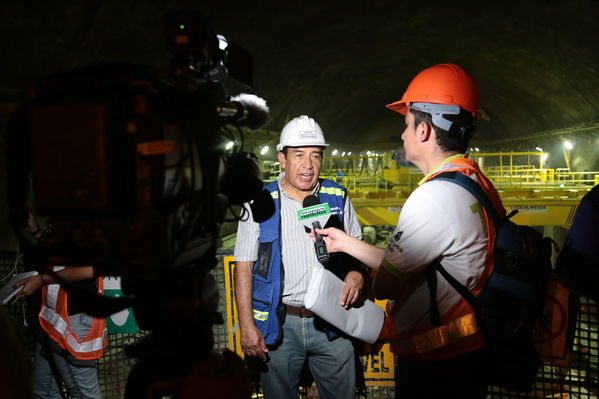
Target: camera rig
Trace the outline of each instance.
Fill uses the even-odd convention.
[[[223,85],[212,77],[220,70],[248,85],[252,82],[251,54],[214,33],[202,13],[182,11],[166,15],[164,33],[172,59],[169,71],[127,63],[106,63],[81,67],[41,79],[30,88],[28,99],[15,114],[8,137],[9,194],[15,230],[23,226],[31,193],[36,213],[47,217],[52,226],[44,233],[40,259],[47,265],[93,265],[97,276],[122,276],[123,292],[133,295],[130,299],[82,298],[82,308],[89,314],[105,317],[121,308],[132,306],[140,328],[151,331],[151,338],[131,352],[142,360],[134,382],[127,385],[128,397],[134,397],[149,380],[184,374],[196,363],[210,356],[213,347],[211,327],[223,319],[217,311],[218,293],[209,272],[216,264],[216,244],[227,207],[249,201],[263,189],[257,168],[239,148],[231,154],[224,151],[224,139],[241,133],[242,126],[257,128],[266,120],[268,109],[264,100],[250,94],[230,98]],[[171,365],[168,371],[158,369],[165,361]]]

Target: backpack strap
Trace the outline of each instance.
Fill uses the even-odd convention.
[[[449,172],[443,172],[436,175],[430,180],[440,180],[452,182],[464,188],[477,199],[478,202],[481,203],[487,213],[492,220],[497,230],[500,223],[499,217],[496,210],[483,190],[478,183],[477,183],[471,178],[461,173],[454,171]],[[513,217],[513,214],[509,215]]]
[[[434,267],[429,267],[425,270],[429,292],[430,302],[430,316],[431,324],[435,327],[441,326],[441,321],[438,307],[436,299],[437,279],[436,273]],[[435,260],[434,264],[439,264],[439,262]]]
[[[434,261],[427,270],[427,280],[431,303],[431,308],[430,312],[431,318],[431,322],[434,326],[439,320],[439,314],[438,305],[436,299],[436,288],[437,284],[436,277],[436,273],[429,272],[429,270],[437,270],[464,299],[472,306],[476,309],[476,298],[468,288],[459,282],[441,265],[439,261]],[[453,171],[439,173],[430,180],[440,180],[452,182],[462,187],[472,194],[482,205],[497,229],[499,225],[499,218],[497,212],[488,198],[480,186],[472,179],[459,172]]]
[[[441,263],[437,261],[432,264],[432,267],[438,271],[462,297],[464,297],[468,303],[474,307],[476,302],[476,298],[468,288],[460,283],[440,264]]]

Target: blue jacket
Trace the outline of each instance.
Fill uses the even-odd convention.
[[[285,317],[286,309],[282,301],[284,268],[282,262],[281,248],[280,195],[278,188],[278,181],[274,180],[264,188],[270,192],[275,204],[275,211],[272,217],[260,224],[260,228],[258,258],[253,267],[253,315],[255,324],[262,334],[267,345],[276,344],[281,337],[282,323]],[[331,220],[334,226],[343,229],[343,220],[345,199],[347,194],[345,188],[330,180],[320,179],[319,197],[322,202],[328,202],[332,215],[327,226],[331,225]],[[341,278],[339,271],[343,266],[339,264],[340,257],[332,254],[330,260],[330,269]]]
[[[572,225],[567,234],[556,262],[556,268],[559,278],[565,286],[579,294],[599,301],[599,185],[597,185],[582,198],[574,217]]]

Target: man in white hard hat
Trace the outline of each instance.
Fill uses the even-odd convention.
[[[261,358],[266,366],[261,373],[262,388],[266,399],[295,398],[303,366],[306,360],[319,390],[320,398],[327,399],[355,398],[355,372],[354,349],[349,339],[338,334],[321,319],[304,307],[304,299],[313,268],[321,267],[314,250],[314,245],[305,227],[297,221],[297,211],[303,208],[305,197],[315,195],[319,202],[328,203],[332,214],[327,225],[342,229],[353,237],[361,238],[361,231],[356,215],[345,188],[332,181],[319,178],[324,148],[328,146],[319,125],[310,117],[303,115],[293,119],[283,128],[277,148],[279,161],[283,170],[278,179],[265,187],[275,202],[275,212],[268,220],[257,223],[251,214],[247,220],[239,222],[235,252],[235,295],[238,309],[242,349],[246,355]],[[327,268],[345,281],[340,300],[341,305],[347,307],[357,300],[363,285],[362,265],[346,254],[336,254],[325,263]]]

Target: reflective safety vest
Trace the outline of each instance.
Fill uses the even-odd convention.
[[[84,338],[80,340],[72,330],[70,325],[67,304],[67,292],[58,284],[48,284],[42,288],[42,304],[39,316],[39,320],[42,327],[51,338],[59,344],[62,348],[67,350],[75,357],[82,360],[98,358],[102,356],[107,343],[106,334],[106,319],[94,318],[93,324]],[[103,293],[103,278],[97,278],[98,291],[99,295]],[[58,271],[64,268],[56,265],[53,271]]]
[[[253,267],[253,299],[252,304],[254,321],[256,326],[262,334],[267,345],[276,344],[282,336],[282,323],[286,310],[285,306],[282,302],[284,279],[284,269],[282,261],[281,240],[280,194],[277,179],[265,187],[270,193],[274,201],[275,211],[271,217],[260,224],[259,244],[258,257]],[[345,188],[330,180],[320,179],[319,197],[322,202],[328,202],[331,213],[337,215],[342,227],[346,192]],[[331,254],[331,263],[335,263],[335,254]]]
[[[388,302],[386,311],[387,317],[379,339],[390,343],[391,351],[402,359],[416,359],[439,360],[456,356],[483,347],[485,343],[482,333],[479,328],[473,308],[463,297],[457,303],[441,317],[441,326],[437,327],[429,325],[412,332],[398,335],[395,329],[395,319],[396,311],[393,307],[393,301]],[[498,193],[492,184],[480,170],[475,161],[462,157],[451,158],[437,171],[426,177],[427,182],[439,173],[454,171],[470,176],[475,175],[479,184],[497,211],[499,218],[505,217],[505,211]],[[488,280],[493,269],[493,254],[495,239],[495,230],[493,222],[485,211],[485,216],[488,240],[487,249],[487,261],[483,272],[479,279],[477,285],[470,291],[477,297]]]

